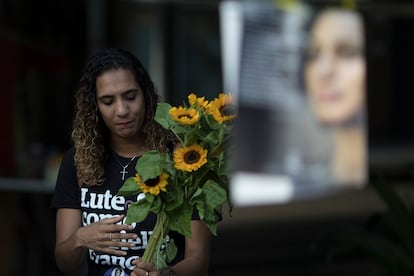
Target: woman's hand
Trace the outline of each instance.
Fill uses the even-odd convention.
[[[122,256],[126,255],[126,249],[136,245],[131,240],[137,239],[137,234],[125,232],[132,230],[132,226],[125,224],[121,224],[126,215],[124,215],[108,218],[86,226],[82,226],[82,211],[78,209],[61,208],[57,210],[56,219],[56,239],[55,256],[57,265],[65,274],[76,275],[84,275],[78,272],[87,270],[86,261],[86,255],[90,249],[107,254]]]
[[[135,244],[127,241],[135,238],[136,240],[137,236],[135,233],[121,233],[121,231],[129,231],[133,229],[132,225],[122,224],[116,224],[124,219],[124,215],[120,215],[115,217],[104,219],[84,227],[80,227],[77,232],[77,241],[81,247],[88,248],[99,252],[121,256],[126,255],[125,251],[120,249],[123,247],[131,247]]]
[[[131,263],[136,266],[135,267],[131,274],[131,276],[156,276],[158,275],[158,271],[157,270],[153,264],[144,262],[139,258],[137,259],[136,259]]]

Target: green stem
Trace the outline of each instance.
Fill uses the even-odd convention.
[[[147,246],[141,259],[145,262],[156,264],[156,260],[157,254],[161,247],[162,242],[166,235],[168,230],[168,225],[169,219],[167,215],[163,212],[162,212],[157,216],[157,220],[152,233],[150,236]]]
[[[181,138],[175,131],[173,128],[170,128],[171,132],[172,131],[179,141],[181,145],[184,145],[184,142]]]

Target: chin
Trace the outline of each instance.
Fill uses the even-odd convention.
[[[337,113],[336,115],[324,116],[319,117],[318,119],[320,123],[324,126],[329,127],[342,127],[353,126],[357,125],[361,123],[361,120],[359,120],[358,116],[348,116],[350,115],[339,116]]]
[[[326,112],[319,112],[319,114],[317,114],[317,120],[322,124],[328,126],[333,126],[340,125],[346,122],[347,120],[347,116],[342,115],[337,112],[332,111],[328,111]]]
[[[136,136],[136,132],[134,131],[126,131],[124,132],[118,133],[118,136],[126,139],[127,138],[131,138]]]

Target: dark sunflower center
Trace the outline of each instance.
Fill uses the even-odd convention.
[[[159,183],[159,177],[155,177],[157,178],[153,178],[149,179],[145,182],[146,186],[154,187],[155,186]]]
[[[230,116],[236,114],[236,110],[234,106],[232,105],[225,105],[220,109],[220,113],[224,116]]]
[[[200,158],[201,157],[199,153],[195,151],[189,151],[189,152],[185,154],[184,159],[185,163],[189,164],[193,164],[197,162]]]
[[[178,118],[180,119],[185,118],[192,119],[192,116],[191,116],[187,114],[182,114],[184,115],[179,115]]]

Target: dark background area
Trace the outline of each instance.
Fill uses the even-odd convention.
[[[60,275],[54,262],[54,212],[49,207],[55,177],[61,155],[70,145],[73,96],[86,57],[101,46],[115,46],[127,48],[139,56],[152,76],[163,99],[173,104],[181,104],[188,93],[193,92],[211,98],[222,91],[219,19],[219,1],[153,1],[101,0],[73,1],[51,0],[34,1],[26,0],[0,0],[0,101],[2,105],[0,113],[0,207],[2,218],[0,225],[2,275]],[[345,243],[335,235],[349,225],[365,226],[386,212],[385,204],[369,186],[362,191],[345,193],[324,198],[270,206],[235,209],[231,217],[226,214],[219,227],[218,236],[214,238],[210,275],[363,275],[383,275],[384,266],[361,250],[340,250]],[[414,58],[413,48],[414,6],[409,1],[375,2],[369,9],[368,54],[369,63],[368,98],[371,177],[383,174],[399,189],[406,199],[411,200],[413,195],[412,166],[414,147],[412,120],[413,116],[412,69]],[[380,233],[387,232],[386,226],[376,224]]]

